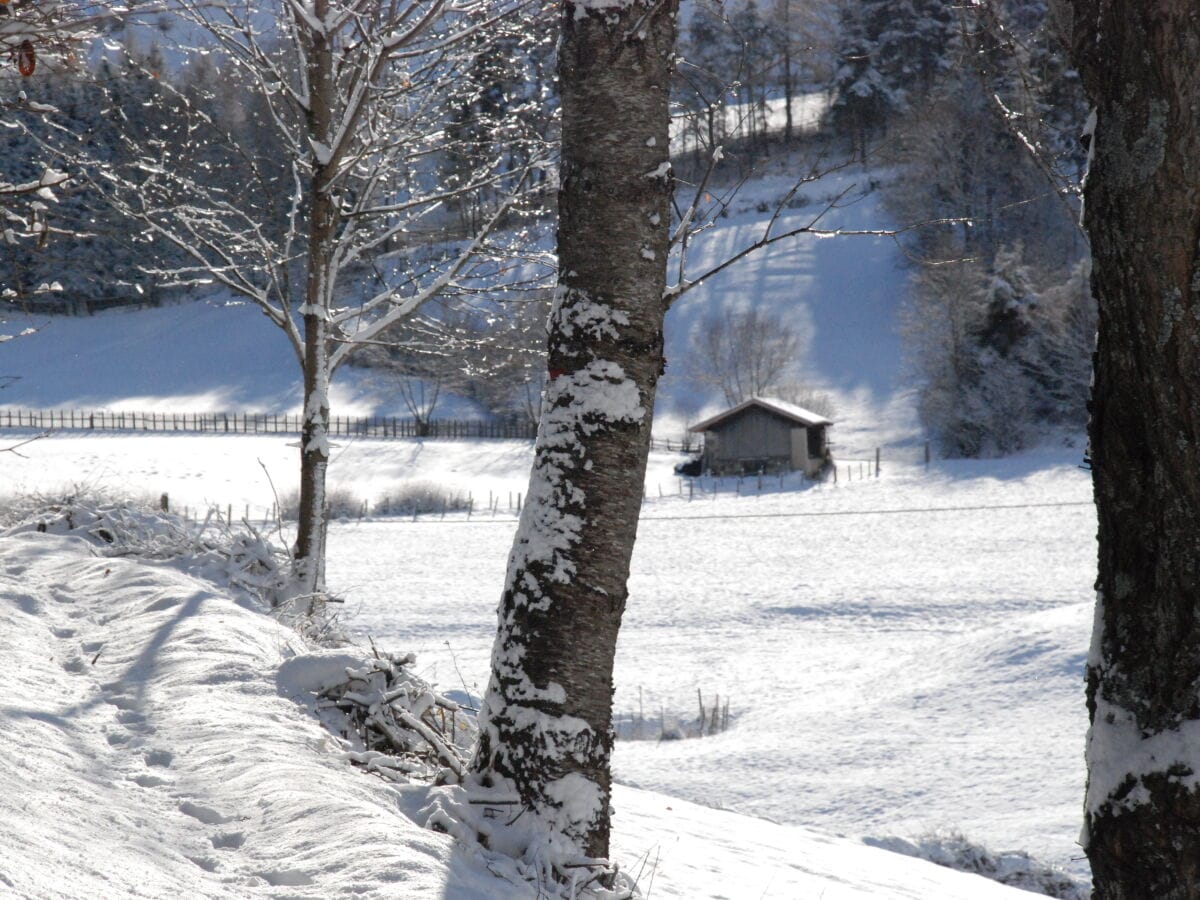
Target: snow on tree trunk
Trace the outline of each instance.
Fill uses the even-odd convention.
[[[294,552],[296,588],[301,595],[310,595],[324,590],[325,541],[327,532],[326,509],[326,476],[329,459],[328,427],[329,423],[329,364],[326,320],[321,314],[305,314],[304,319],[305,335],[304,393],[305,401],[301,443],[301,476],[296,547]]]
[[[562,100],[562,184],[559,197],[559,285],[549,328],[548,383],[526,505],[510,557],[489,684],[481,711],[481,740],[472,766],[484,786],[515,792],[523,809],[584,858],[607,857],[609,840],[612,669],[641,501],[656,385],[663,366],[664,289],[672,183],[668,153],[668,103],[677,3],[566,3],[558,62]]]
[[[1200,247],[1200,24],[1194,0],[1167,0],[1154,4],[1075,0],[1072,41],[1075,60],[1096,110],[1092,163],[1085,191],[1085,221],[1094,253],[1093,288],[1101,308],[1090,433],[1099,524],[1099,597],[1087,676],[1087,699],[1091,722],[1087,745],[1089,777],[1082,842],[1091,861],[1097,898],[1200,897]]]

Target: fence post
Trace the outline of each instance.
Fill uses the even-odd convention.
[[[879,478],[880,474],[880,459],[881,451],[878,446],[875,451],[875,477]]]
[[[931,458],[930,442],[927,439],[924,444],[924,465],[926,469],[929,467]]]

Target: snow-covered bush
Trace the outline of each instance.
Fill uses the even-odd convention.
[[[865,839],[865,843],[891,851],[926,860],[951,869],[976,874],[1018,889],[1064,900],[1086,900],[1091,891],[1061,870],[1038,861],[1023,851],[1008,851],[993,853],[957,832],[943,834],[930,834],[912,841],[899,838]]]
[[[0,535],[32,532],[73,535],[89,541],[98,555],[176,561],[218,583],[241,589],[281,617],[291,615],[286,576],[287,553],[251,528],[234,529],[214,520],[192,524],[177,514],[160,510],[147,501],[114,498],[94,489],[80,488],[56,496],[34,495],[7,498],[0,516]],[[310,609],[303,622],[295,622],[302,632],[315,629],[329,636],[333,631],[321,612]]]
[[[372,510],[375,515],[383,516],[394,515],[415,515],[453,511],[467,510],[471,503],[469,495],[465,492],[451,489],[426,480],[408,480],[397,484],[383,493],[375,503]]]
[[[361,517],[364,512],[364,501],[347,489],[339,487],[329,487],[326,492],[326,514],[329,520]],[[280,516],[284,521],[297,521],[299,509],[299,491],[293,490],[281,495],[279,500]]]
[[[312,693],[316,713],[324,725],[344,742],[346,761],[399,784],[414,780],[430,783],[436,780],[456,782],[465,774],[466,760],[477,731],[473,713],[439,693],[412,671],[415,655],[342,651],[318,653],[289,660],[281,668],[278,681],[291,692]]]

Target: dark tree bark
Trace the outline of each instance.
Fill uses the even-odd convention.
[[[483,785],[517,795],[524,816],[569,842],[567,850],[590,859],[608,857],[609,833],[612,672],[642,494],[656,384],[663,366],[662,337],[671,183],[668,152],[668,97],[675,39],[677,0],[654,4],[628,3],[597,9],[584,2],[564,3],[558,67],[562,97],[562,184],[559,196],[559,286],[549,329],[549,378],[526,506],[510,558],[473,771]]]
[[[1085,195],[1085,222],[1094,254],[1093,289],[1100,306],[1100,321],[1090,436],[1099,527],[1098,611],[1087,673],[1089,779],[1084,842],[1092,867],[1097,898],[1188,898],[1200,896],[1200,556],[1200,13],[1194,0],[1161,0],[1155,4],[1114,0],[1072,0],[1072,50],[1096,113],[1093,154]]]

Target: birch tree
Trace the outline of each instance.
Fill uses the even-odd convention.
[[[558,66],[562,111],[558,289],[549,324],[547,385],[527,501],[510,557],[489,684],[480,713],[481,737],[472,766],[474,778],[490,797],[515,799],[526,823],[538,823],[529,840],[508,848],[518,856],[556,860],[552,874],[569,881],[572,867],[593,864],[608,856],[609,836],[612,670],[642,492],[656,386],[663,364],[663,328],[672,185],[668,152],[668,103],[676,27],[675,0],[659,3],[570,0],[563,4]],[[501,846],[501,821],[483,820],[493,846]]]
[[[489,245],[518,197],[521,176],[486,161],[452,188],[437,187],[437,156],[445,150],[446,99],[466,60],[457,53],[471,36],[484,33],[507,8],[493,4],[487,16],[467,15],[468,7],[449,0],[281,0],[266,4],[177,0],[176,13],[207,42],[198,52],[215,54],[225,87],[250,97],[245,105],[273,144],[270,155],[229,142],[228,152],[247,173],[243,184],[225,184],[211,159],[181,166],[178,148],[129,137],[143,149],[134,176],[108,175],[112,201],[147,229],[186,252],[194,264],[158,275],[178,284],[215,284],[254,303],[288,337],[303,374],[303,422],[298,533],[294,550],[296,594],[303,598],[323,591],[325,477],[329,461],[330,379],[356,346],[376,340],[431,298],[453,292],[465,280],[485,274]],[[491,185],[501,197],[475,231],[430,251],[428,233],[446,225],[441,213],[448,200]],[[193,139],[201,143],[221,140],[218,124],[198,113],[192,125]]]
[[[1087,666],[1087,703],[1091,723],[1087,743],[1088,782],[1082,843],[1091,862],[1096,898],[1190,898],[1200,896],[1200,405],[1200,164],[1200,21],[1193,0],[1167,0],[1153,5],[1109,0],[1072,0],[1059,4],[1059,11],[1073,16],[1070,32],[1073,55],[1094,109],[1091,164],[1085,187],[1085,222],[1094,254],[1092,284],[1100,308],[1090,438],[1099,529],[1099,568],[1095,625]]]

